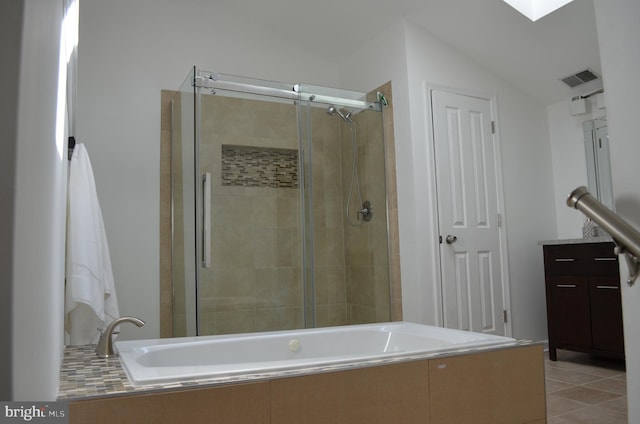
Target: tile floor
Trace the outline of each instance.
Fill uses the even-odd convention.
[[[624,361],[603,358],[571,351],[557,350],[558,361],[545,360],[547,407],[548,424],[575,424],[580,423],[591,424],[627,424],[627,416],[626,377]]]

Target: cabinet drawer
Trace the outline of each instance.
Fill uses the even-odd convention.
[[[562,257],[553,258],[548,261],[545,261],[545,266],[548,273],[552,275],[582,275],[589,263],[582,258]]]
[[[606,275],[615,276],[619,274],[618,256],[614,254],[614,247],[613,243],[600,243],[591,245],[587,253],[589,254],[587,268],[590,275]]]
[[[585,267],[587,262],[581,252],[572,245],[559,245],[555,246],[544,246],[544,254],[545,268],[548,273],[552,275],[567,275],[580,274]]]
[[[618,259],[614,252],[614,247],[613,243],[588,243],[584,244],[550,245],[544,246],[544,254],[545,268],[548,275],[618,275]]]

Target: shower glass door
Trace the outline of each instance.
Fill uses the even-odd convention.
[[[313,302],[315,314],[315,325],[319,327],[391,321],[390,281],[384,136],[382,110],[377,93],[366,93],[318,86],[299,84],[296,89],[300,92],[299,113],[300,136],[305,168],[304,202],[307,219],[307,280],[313,281],[313,292],[307,295],[307,302]]]
[[[198,121],[198,162],[203,204],[204,217],[210,217],[209,229],[203,227],[202,249],[203,259],[199,270],[197,290],[198,308],[198,335],[238,333],[301,328],[305,326],[303,298],[300,194],[298,172],[298,129],[294,101],[271,96],[197,87]],[[292,90],[277,83],[202,72],[198,75],[205,79],[221,79],[248,86]]]
[[[315,86],[286,84],[207,72],[195,68],[174,97],[172,124],[173,296],[174,336],[243,333],[390,321],[390,284],[383,115],[377,93],[365,93]]]
[[[197,310],[196,305],[196,278],[198,265],[196,258],[196,219],[195,210],[196,192],[195,167],[196,147],[195,120],[196,114],[195,105],[196,97],[193,85],[194,71],[191,71],[172,99],[171,148],[172,236],[172,263],[173,313],[172,328],[174,336],[193,336],[197,334],[196,323]]]

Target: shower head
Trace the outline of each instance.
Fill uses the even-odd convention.
[[[349,113],[345,116],[342,112],[335,107],[336,106],[330,105],[327,110],[327,114],[332,116],[336,114],[348,125],[350,126],[353,121],[352,121],[351,117],[351,113]]]

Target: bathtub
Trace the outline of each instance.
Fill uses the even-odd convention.
[[[393,323],[371,324],[233,335],[189,337],[166,339],[127,341],[117,341],[115,345],[125,372],[134,386],[171,383],[243,375],[256,375],[295,370],[311,371],[342,364],[365,365],[392,358],[409,358],[435,354],[513,345],[518,342],[511,338],[404,322]]]

